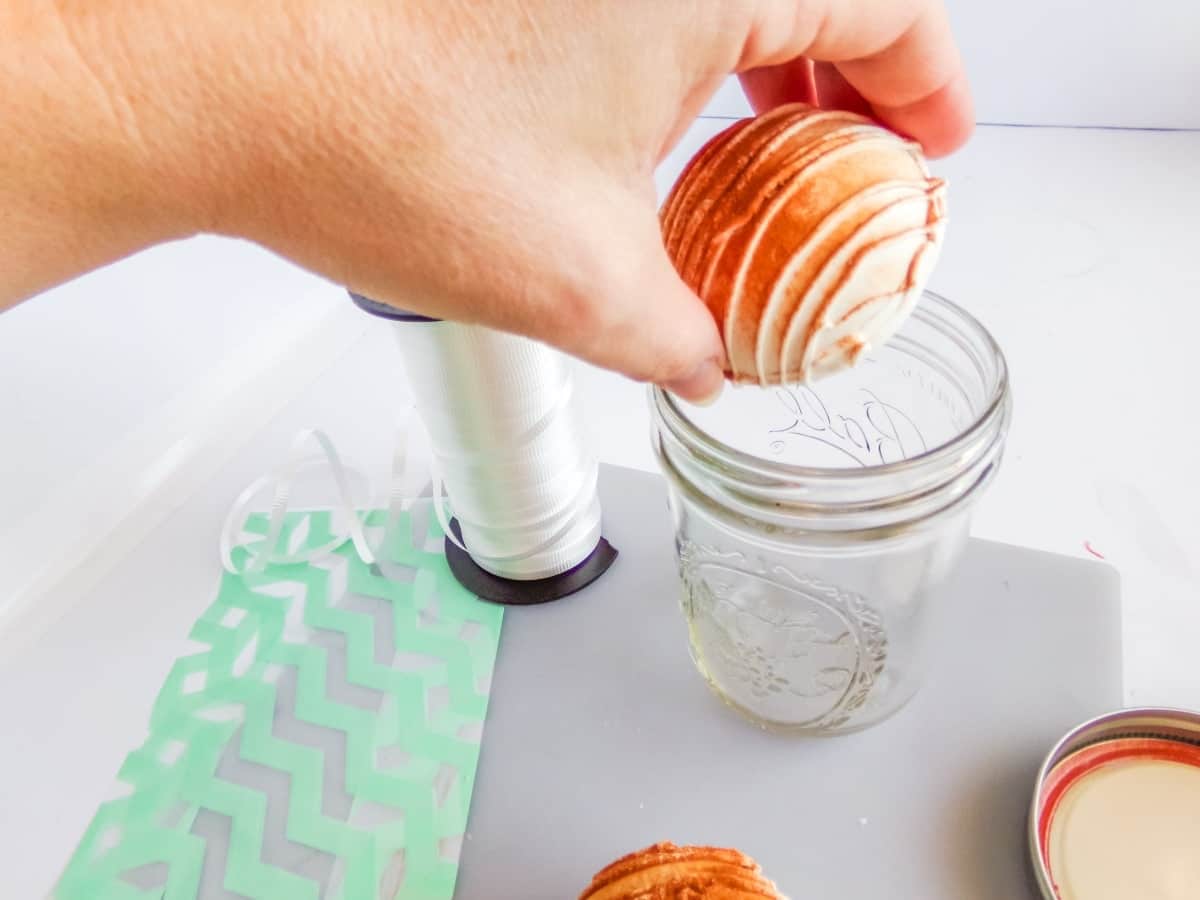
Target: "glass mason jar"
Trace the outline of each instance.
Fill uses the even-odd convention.
[[[730,387],[712,407],[690,406],[658,388],[652,391],[653,439],[668,484],[692,655],[700,672],[721,699],[763,727],[812,734],[848,732],[874,724],[901,709],[921,683],[929,616],[936,613],[936,594],[965,547],[972,505],[997,471],[1011,414],[1006,364],[998,345],[978,321],[950,301],[927,292],[899,333],[856,367],[807,386]]]

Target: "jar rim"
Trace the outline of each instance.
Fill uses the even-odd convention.
[[[677,399],[661,387],[652,387],[652,404],[659,416],[678,439],[684,439],[696,449],[702,449],[725,464],[748,474],[791,481],[818,481],[828,484],[839,483],[853,485],[891,477],[924,468],[945,457],[955,455],[972,444],[1006,413],[1009,389],[1008,368],[1003,352],[993,336],[979,320],[959,305],[939,294],[926,290],[911,317],[935,326],[941,321],[978,342],[994,367],[990,396],[980,412],[969,425],[947,440],[910,457],[881,464],[858,467],[819,467],[771,460],[733,447],[700,428],[679,408]]]

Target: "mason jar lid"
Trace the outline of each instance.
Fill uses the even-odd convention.
[[[1060,740],[1048,754],[1036,779],[1028,823],[1029,850],[1036,882],[1045,900],[1084,900],[1133,897],[1200,897],[1200,713],[1171,708],[1132,708],[1104,715],[1079,725]]]

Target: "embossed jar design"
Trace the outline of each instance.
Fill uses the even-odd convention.
[[[963,309],[928,292],[899,334],[855,368],[808,386],[730,388],[712,407],[693,407],[656,388],[652,393],[655,449],[667,479],[693,660],[719,697],[762,726],[807,733],[836,733],[864,728],[896,712],[915,694],[923,675],[926,636],[946,579],[964,548],[972,504],[997,471],[1011,412],[1004,356],[986,330]]]

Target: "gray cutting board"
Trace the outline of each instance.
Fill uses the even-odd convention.
[[[589,589],[555,604],[507,611],[456,897],[471,900],[564,900],[576,897],[596,870],[617,856],[660,840],[735,846],[754,856],[792,900],[1017,900],[1036,897],[1027,877],[1025,818],[1036,768],[1052,743],[1074,723],[1121,705],[1119,576],[1106,565],[982,541],[972,541],[944,606],[929,683],[913,702],[890,721],[850,737],[807,739],[759,732],[715,700],[689,659],[663,481],[657,476],[606,466],[601,483],[606,535],[622,553],[611,571]]]

